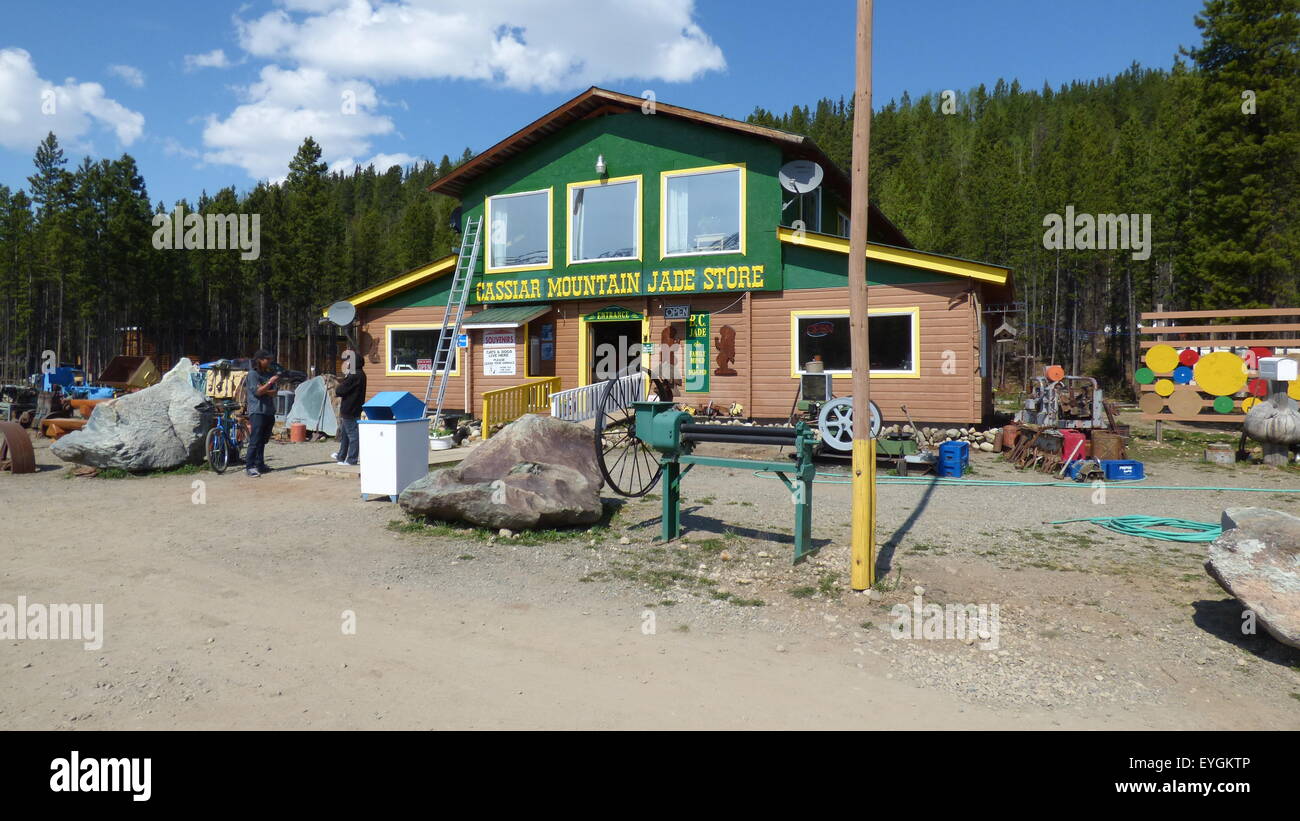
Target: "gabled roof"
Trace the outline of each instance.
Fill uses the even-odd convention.
[[[459,166],[430,185],[428,190],[461,199],[468,184],[488,172],[502,166],[561,130],[579,121],[609,114],[638,113],[647,101],[641,97],[624,94],[592,86],[580,94]],[[787,158],[813,160],[824,169],[824,183],[847,195],[850,188],[849,177],[808,137],[655,101],[654,115],[680,119],[744,134],[778,144]],[[870,207],[869,223],[881,239],[902,247],[912,247],[905,235],[873,203]]]
[[[877,243],[869,242],[866,251],[867,260],[879,260],[947,275],[966,278],[1001,286],[1009,286],[1011,270],[1007,267]],[[777,230],[780,241],[792,245],[800,245],[846,255],[850,254],[850,244],[847,238],[811,232],[797,232],[792,229],[782,227]]]
[[[347,301],[358,307],[377,301],[443,275],[454,269],[457,258],[457,254],[451,254],[405,272],[346,298]],[[328,313],[328,308],[323,308],[322,315]]]

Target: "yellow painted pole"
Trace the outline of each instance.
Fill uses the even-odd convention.
[[[852,510],[851,521],[851,588],[859,591],[869,589],[875,582],[875,443],[870,438],[870,364],[868,326],[868,289],[866,256],[869,212],[868,171],[871,113],[872,0],[857,0],[856,65],[852,154],[850,219],[850,247],[848,279],[851,344],[851,367],[853,375]]]

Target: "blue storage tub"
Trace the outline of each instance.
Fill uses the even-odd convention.
[[[1134,480],[1144,479],[1144,467],[1142,462],[1134,460],[1101,460],[1100,462],[1105,479],[1109,481]]]
[[[939,445],[939,463],[953,463],[965,468],[969,463],[969,443],[962,441],[948,441]]]
[[[413,394],[402,391],[386,391],[378,393],[362,406],[362,410],[367,420],[376,421],[407,420],[423,418],[425,409],[424,402]]]

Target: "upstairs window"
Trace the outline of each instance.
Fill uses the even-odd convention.
[[[745,170],[742,165],[727,165],[667,172],[662,173],[662,237],[662,253],[664,257],[724,253],[745,253],[744,217]]]
[[[568,262],[573,263],[640,259],[641,223],[640,193],[641,179],[640,175],[607,180],[570,184],[569,189]]]
[[[551,266],[552,226],[550,189],[495,196],[487,199],[485,221],[488,228],[486,268],[487,272],[499,272],[544,269]]]
[[[800,195],[783,190],[781,224],[788,227],[799,227],[795,224],[802,219],[804,231],[820,233],[822,229],[821,211],[822,199],[822,191],[820,187],[816,190]]]

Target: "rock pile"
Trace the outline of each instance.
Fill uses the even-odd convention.
[[[920,426],[921,433],[928,442],[936,445],[946,441],[964,441],[970,444],[971,448],[986,452],[994,452],[993,442],[1001,429],[996,427],[981,431],[973,427],[956,427],[948,428]],[[886,437],[903,434],[914,434],[913,426],[909,424],[884,425],[881,436]]]

